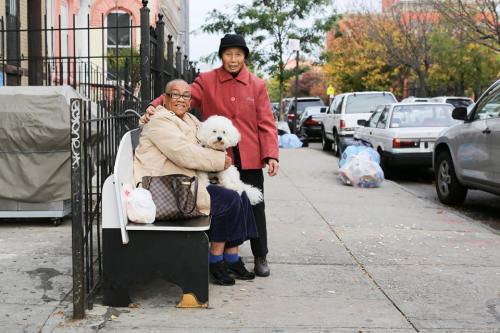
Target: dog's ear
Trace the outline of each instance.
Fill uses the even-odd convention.
[[[241,138],[241,136],[239,132],[235,126],[231,123],[230,122],[230,126],[228,126],[228,135],[229,143],[228,141],[229,146],[233,147],[237,145],[239,142]]]
[[[207,143],[208,139],[208,127],[203,121],[198,129],[198,130],[196,135],[199,141],[200,141],[203,143]]]

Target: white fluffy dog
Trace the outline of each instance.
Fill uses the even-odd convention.
[[[203,146],[224,152],[227,148],[236,146],[240,140],[240,134],[228,118],[221,116],[212,116],[205,120],[197,131],[197,136]],[[263,201],[263,194],[258,188],[244,183],[240,180],[240,176],[239,172],[235,166],[230,166],[229,168],[215,174],[219,184],[223,187],[236,191],[241,195],[244,190],[253,206]],[[206,184],[210,184],[208,174],[203,172],[198,172],[199,178],[205,180]]]

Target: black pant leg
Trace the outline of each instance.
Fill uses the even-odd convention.
[[[267,241],[267,231],[266,224],[265,207],[265,203],[264,201],[252,207],[254,215],[256,222],[259,238],[251,238],[251,246],[252,252],[255,257],[261,257],[266,256],[268,252]],[[240,170],[240,178],[244,183],[249,184],[258,188],[264,193],[264,178],[262,169],[256,169],[254,170]]]

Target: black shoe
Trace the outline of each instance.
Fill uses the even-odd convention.
[[[251,280],[255,278],[255,274],[247,270],[241,258],[236,262],[234,263],[228,263],[226,264],[228,272],[237,279],[244,280]]]
[[[254,271],[257,276],[262,277],[266,277],[270,275],[270,270],[267,263],[266,257],[255,257],[254,260]]]
[[[213,264],[211,263],[209,266],[209,270],[211,274],[213,280],[216,284],[223,285],[233,285],[235,284],[235,280],[230,276],[229,275],[226,267],[226,263],[222,260],[218,262]]]

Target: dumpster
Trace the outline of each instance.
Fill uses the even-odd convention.
[[[56,224],[65,216],[71,212],[70,125],[70,98],[82,98],[74,89],[69,86],[40,87],[35,86],[0,87],[0,218],[52,218]]]

